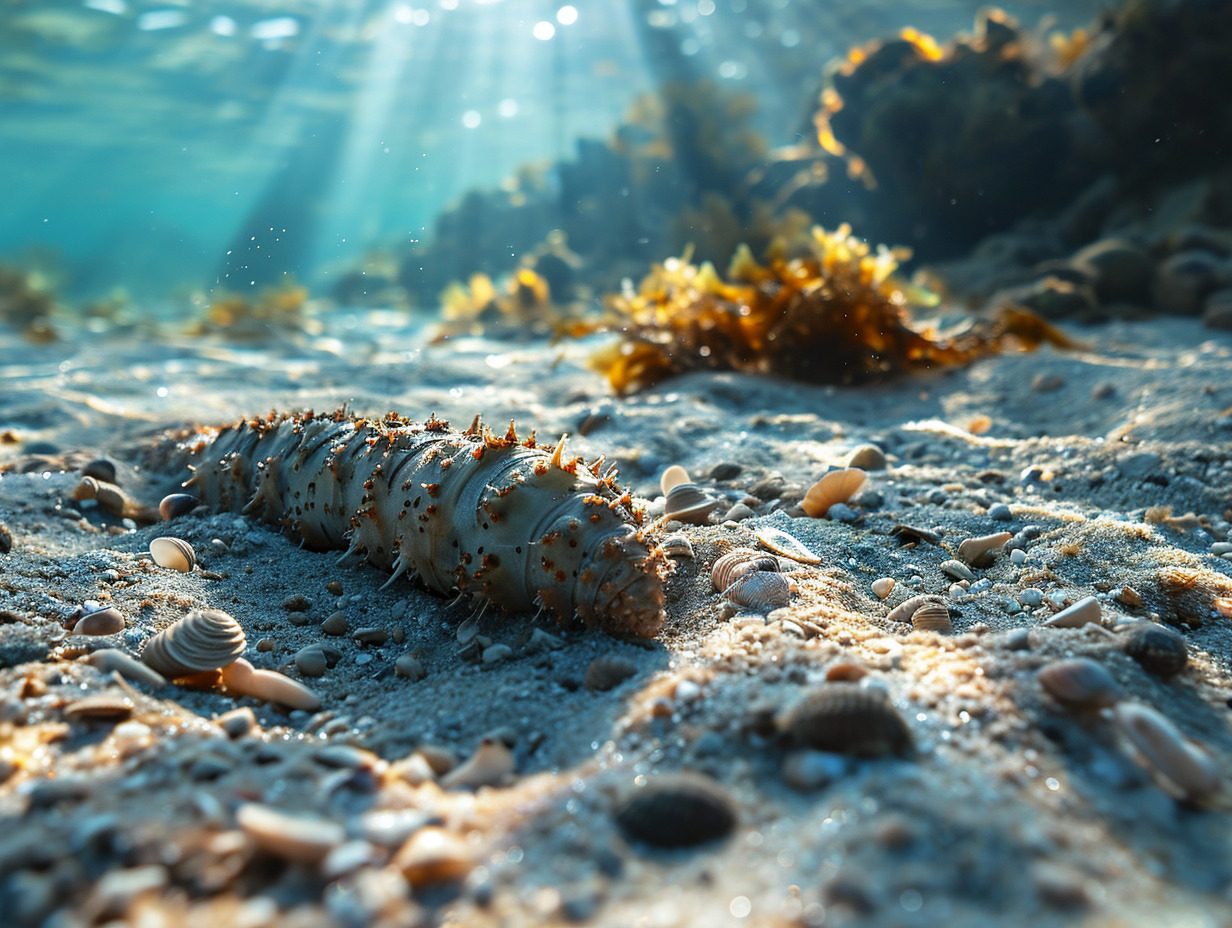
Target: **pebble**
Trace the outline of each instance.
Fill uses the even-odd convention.
[[[1027,559],[1027,554],[1022,548],[1014,548],[1010,553],[1010,557],[1013,564],[1020,567],[1024,565]]]
[[[988,517],[995,521],[1010,521],[1012,518],[1012,512],[1009,506],[1004,503],[997,503],[988,508]]]
[[[860,514],[844,503],[835,503],[827,510],[827,517],[832,520],[847,523],[852,523],[856,521],[860,518]]]
[[[440,827],[428,826],[418,830],[403,844],[391,862],[414,888],[456,881],[467,875],[474,866],[469,847],[461,837]]]
[[[1034,588],[1028,588],[1021,591],[1017,594],[1018,601],[1024,605],[1030,607],[1037,607],[1043,604],[1044,598],[1044,594],[1041,590]]]
[[[348,621],[344,612],[340,611],[333,613],[322,622],[320,627],[323,633],[333,636],[340,636],[345,635],[348,629]]]
[[[353,640],[362,645],[379,645],[383,644],[388,640],[389,634],[386,629],[378,627],[363,627],[355,631],[352,635]]]
[[[297,652],[294,658],[294,662],[298,671],[306,677],[318,678],[324,675],[327,669],[327,660],[325,655],[317,646],[309,646]]]
[[[895,584],[895,579],[888,577],[882,577],[873,581],[871,585],[872,592],[880,598],[885,599],[891,592]]]
[[[123,614],[113,606],[90,612],[77,622],[73,629],[73,634],[92,636],[105,636],[119,633],[125,629],[126,623]]]
[[[513,649],[508,645],[502,643],[499,643],[488,646],[482,653],[482,659],[485,664],[494,664],[509,659],[513,654]]]
[[[258,726],[255,714],[251,707],[244,706],[231,710],[216,717],[214,721],[228,737],[234,740],[243,737],[256,730]]]
[[[848,767],[847,757],[833,753],[808,749],[792,752],[784,760],[781,772],[785,782],[792,788],[802,792],[812,791],[826,786],[844,776]]]
[[[403,654],[395,662],[395,671],[398,676],[417,682],[427,677],[427,672],[423,665],[413,654]]]
[[[855,467],[866,471],[875,470],[884,470],[888,464],[884,451],[876,445],[870,443],[860,445],[852,449],[845,462],[845,467]]]
[[[1184,637],[1172,629],[1150,622],[1141,622],[1126,634],[1125,651],[1147,671],[1161,677],[1167,678],[1183,670],[1188,661],[1187,645]]]
[[[940,565],[940,569],[942,573],[954,580],[964,580],[973,582],[977,580],[976,574],[969,569],[965,564],[957,560],[952,559],[943,561]]]
[[[297,594],[284,599],[281,605],[283,609],[289,612],[306,612],[311,608],[312,604],[308,598],[300,594]]]

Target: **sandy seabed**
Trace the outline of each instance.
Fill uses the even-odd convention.
[[[1218,606],[1232,591],[1232,565],[1220,555],[1232,504],[1232,339],[1181,319],[1071,330],[1087,348],[990,358],[964,368],[863,388],[820,387],[725,373],[692,375],[619,399],[584,364],[591,345],[469,339],[424,349],[424,333],[385,315],[335,315],[320,335],[250,343],[77,332],[45,347],[0,333],[0,519],[12,541],[0,564],[0,905],[12,925],[489,925],[1231,925],[1232,833],[1224,788],[1188,795],[1128,739],[1109,706],[1061,703],[1041,687],[1036,671],[1062,658],[1091,657],[1116,681],[1119,702],[1152,706],[1178,728],[1192,762],[1221,776],[1232,753],[1232,636]],[[655,641],[620,641],[597,632],[489,610],[458,639],[471,610],[368,567],[304,549],[251,517],[198,509],[174,521],[136,528],[72,495],[87,461],[109,458],[128,494],[153,505],[186,475],[148,471],[145,453],[166,429],[344,404],[359,415],[441,416],[464,428],[476,413],[501,430],[511,418],[543,437],[569,433],[569,452],[619,461],[622,481],[655,512],[660,473],[678,463],[721,501],[711,525],[682,527],[693,548],[668,581],[667,625]],[[299,678],[322,698],[320,712],[289,711],[215,688],[150,687],[89,664],[90,652],[111,647],[136,655],[152,636],[193,609],[224,609],[244,627],[251,663]],[[883,691],[911,731],[913,753],[866,758],[806,749],[775,733],[774,721],[830,674]],[[655,850],[622,830],[613,814],[631,791],[681,769],[712,777],[737,823],[725,838],[678,850]],[[795,587],[790,606],[765,614],[740,612],[711,587],[712,561],[768,526],[789,532],[823,559],[819,566],[785,563]],[[870,441],[887,457],[851,504],[853,521],[805,518],[796,505],[811,482]],[[965,537],[1014,532],[1026,558],[1003,552],[962,588],[942,568]],[[1135,659],[1128,644],[1140,622],[1159,622],[1181,634],[1189,663],[1172,677]],[[924,632],[886,618],[893,606],[920,592],[947,597],[954,633]],[[68,631],[88,600],[118,608],[126,630],[96,639]],[[156,567],[148,544],[162,534],[189,541],[200,563],[190,574]],[[474,757],[483,742],[512,746],[467,789],[440,771]],[[1091,595],[1102,619],[1073,629],[1044,626],[1057,610]],[[323,641],[330,665],[321,677],[303,677],[296,652]],[[632,675],[602,691],[588,675],[596,661],[625,662]],[[421,680],[398,674],[394,662],[411,654],[427,673]],[[902,547],[901,524],[925,530],[925,541]],[[870,587],[884,576],[897,581],[884,601]]]

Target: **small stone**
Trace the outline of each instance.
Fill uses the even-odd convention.
[[[884,451],[875,444],[867,443],[854,447],[848,455],[845,463],[845,467],[855,467],[867,471],[884,470],[888,464]]]
[[[123,614],[117,609],[112,606],[87,613],[73,628],[73,634],[92,636],[103,636],[116,634],[125,630],[126,624]]]
[[[343,591],[343,586],[339,581],[335,580],[329,582],[326,587],[328,592],[336,596],[342,595]]]
[[[395,662],[395,671],[397,675],[415,682],[426,678],[427,673],[421,662],[412,654],[403,654]]]
[[[1032,379],[1031,388],[1034,392],[1041,393],[1055,392],[1061,389],[1064,385],[1065,381],[1063,377],[1057,374],[1046,374],[1042,373],[1037,375]]]
[[[386,629],[378,627],[363,627],[355,631],[352,635],[353,640],[362,645],[382,645],[388,640],[389,634]]]
[[[827,510],[827,517],[832,520],[847,523],[852,523],[856,521],[860,518],[860,514],[844,503],[836,503]]]
[[[310,600],[301,594],[297,594],[284,599],[281,605],[284,610],[290,612],[306,612],[311,608],[312,604]]]
[[[509,659],[513,654],[513,650],[509,645],[498,643],[488,646],[482,653],[482,661],[486,664],[494,664]]]
[[[1028,588],[1021,591],[1017,594],[1018,601],[1024,605],[1033,608],[1042,605],[1045,596],[1041,590],[1034,588]]]
[[[950,559],[942,562],[939,567],[942,573],[954,580],[965,580],[969,582],[973,582],[977,580],[975,573],[962,562],[954,559]]]
[[[1103,381],[1096,384],[1092,389],[1090,395],[1092,400],[1103,400],[1108,399],[1116,394],[1116,388],[1111,382]]]
[[[268,653],[274,651],[276,647],[276,643],[273,639],[267,638],[261,638],[256,644],[257,651],[261,653]]]
[[[214,721],[228,737],[234,740],[245,736],[257,729],[257,720],[254,712],[251,707],[244,706],[231,710],[216,717]]]
[[[871,587],[872,592],[880,598],[885,599],[892,590],[895,584],[895,579],[888,577],[882,577],[872,582]]]
[[[1020,567],[1024,565],[1027,559],[1027,554],[1023,549],[1015,548],[1010,553],[1011,562],[1016,566]]]
[[[340,636],[345,635],[348,629],[348,624],[345,612],[339,611],[332,614],[321,623],[321,629],[325,634],[333,636]]]
[[[729,462],[721,462],[713,467],[710,473],[711,479],[719,481],[731,480],[738,476],[743,471],[741,465]]]
[[[10,531],[4,523],[0,522],[0,554],[7,554],[12,550],[13,544],[13,537]]]
[[[271,807],[248,802],[236,811],[236,820],[241,830],[258,848],[274,856],[297,863],[318,864],[334,848],[343,843],[347,835],[341,825],[328,820],[287,815]]]
[[[310,646],[297,651],[294,660],[297,670],[306,677],[319,678],[325,674],[327,667],[326,655],[318,647]]]
[[[1125,651],[1145,669],[1149,672],[1165,678],[1175,675],[1185,668],[1188,660],[1187,645],[1184,637],[1172,629],[1150,622],[1141,622],[1127,633],[1125,643]]]
[[[997,503],[990,507],[987,514],[989,518],[995,521],[1010,521],[1012,518],[1012,512],[1009,506],[1004,503]]]
[[[753,509],[741,502],[736,502],[727,512],[723,519],[725,521],[729,521],[738,522],[753,518],[756,514]]]

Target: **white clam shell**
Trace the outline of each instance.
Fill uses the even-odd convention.
[[[690,476],[685,468],[680,465],[671,465],[664,472],[660,479],[660,484],[661,492],[665,497],[678,485],[691,482]]]
[[[1046,627],[1078,627],[1090,623],[1100,624],[1102,613],[1100,602],[1093,596],[1089,596],[1060,611],[1042,624]]]
[[[182,539],[169,536],[152,539],[149,546],[150,554],[158,566],[189,573],[197,563],[195,553],[191,545]]]
[[[440,783],[444,789],[464,788],[469,789],[476,789],[482,786],[498,786],[504,784],[514,771],[514,755],[507,746],[496,738],[484,738],[476,751],[467,761],[441,778]]]
[[[143,662],[168,679],[175,679],[221,668],[233,662],[246,648],[246,637],[242,628],[232,616],[220,610],[201,610],[191,612],[159,633],[146,644],[140,656]]]
[[[333,849],[344,842],[347,833],[342,825],[328,820],[288,815],[271,807],[248,802],[236,811],[236,823],[244,834],[262,850],[286,860],[307,864],[318,864]]]
[[[710,514],[718,504],[719,501],[710,496],[700,487],[692,483],[680,483],[673,487],[666,495],[665,514],[668,518],[687,523],[698,524],[707,524]]]
[[[761,527],[754,532],[755,536],[762,545],[772,552],[779,555],[804,564],[814,565],[822,563],[822,558],[811,550],[791,534],[773,527]]]
[[[1219,791],[1221,784],[1218,769],[1210,756],[1198,746],[1188,741],[1168,718],[1153,708],[1139,703],[1121,702],[1113,712],[1118,728],[1134,748],[1140,759],[1156,776],[1157,781],[1170,792],[1190,801],[1202,801]]]

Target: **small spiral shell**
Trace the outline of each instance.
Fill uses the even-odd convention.
[[[192,612],[162,631],[146,644],[141,655],[143,662],[167,679],[176,679],[207,671],[216,670],[231,663],[242,654],[246,647],[246,636],[241,626],[231,615],[220,610],[201,610]]]

